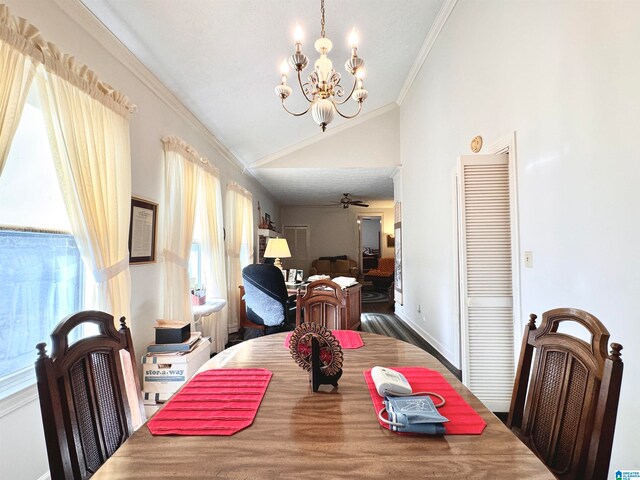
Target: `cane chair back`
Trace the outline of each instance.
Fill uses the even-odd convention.
[[[536,315],[532,314],[524,336],[507,424],[547,466],[553,474],[562,479],[605,479],[607,475],[616,419],[623,367],[620,357],[621,344],[611,343],[611,354],[606,354],[609,332],[597,318],[582,310],[562,308],[544,312],[540,329],[535,326]],[[571,321],[587,330],[591,338],[588,342],[563,331]]]
[[[36,375],[50,470],[52,479],[89,479],[145,419],[130,331],[123,316],[120,320],[120,331],[116,330],[113,317],[107,313],[96,311],[84,311],[72,315],[61,321],[51,334],[52,344],[51,355],[46,354],[46,343],[37,344]],[[72,343],[70,336],[80,328],[97,328],[98,334]]]

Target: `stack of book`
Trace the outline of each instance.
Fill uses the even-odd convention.
[[[191,333],[188,339],[179,343],[153,343],[147,346],[147,356],[170,355],[185,355],[191,352],[197,348],[202,338],[203,338],[201,332],[191,332]]]

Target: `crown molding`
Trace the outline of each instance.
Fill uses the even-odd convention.
[[[125,45],[79,0],[52,0],[103,47],[108,51],[130,72],[148,88],[154,95],[168,106],[192,127],[196,132],[200,133],[211,147],[223,157],[227,162],[241,173],[245,173],[245,165],[199,120],[197,116],[186,107]],[[249,174],[252,178],[257,181],[250,172]]]
[[[275,160],[283,157],[292,153],[338,134],[379,116],[389,112],[395,110],[400,106],[397,103],[393,102],[368,113],[347,121],[325,132],[319,133],[302,141],[289,146],[274,153],[264,157],[247,166],[246,169],[251,169],[263,166]]]
[[[415,79],[427,58],[441,31],[458,1],[459,0],[445,0],[433,24],[430,29],[424,42],[410,70],[400,91],[396,101],[398,105],[402,104]]]

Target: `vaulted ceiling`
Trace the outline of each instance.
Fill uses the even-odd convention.
[[[156,77],[165,84],[275,197],[282,205],[299,204],[322,204],[335,199],[336,192],[351,192],[365,199],[391,199],[393,195],[390,173],[399,160],[398,155],[372,165],[367,165],[367,141],[354,154],[340,160],[339,165],[300,166],[296,150],[321,149],[334,130],[345,132],[352,125],[363,126],[363,121],[335,119],[324,135],[308,113],[305,117],[293,117],[284,112],[273,89],[279,82],[279,65],[293,50],[292,30],[298,22],[304,29],[303,49],[312,64],[318,56],[312,46],[320,32],[320,0],[80,0]],[[411,81],[412,68],[446,0],[326,0],[326,34],[335,45],[329,56],[348,86],[350,76],[342,68],[350,53],[346,39],[354,25],[361,39],[358,53],[366,62],[365,88],[370,92],[361,116],[365,120],[392,109]],[[293,110],[303,109],[305,103],[296,88],[289,100]],[[356,103],[349,101],[349,112],[356,111]],[[278,168],[273,168],[274,160],[284,159],[278,163]]]

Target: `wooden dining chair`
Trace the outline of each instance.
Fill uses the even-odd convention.
[[[547,466],[553,474],[562,479],[583,479],[587,480],[606,479],[610,460],[623,370],[621,355],[622,345],[611,343],[611,354],[606,354],[609,332],[597,318],[581,309],[562,308],[544,312],[540,329],[535,326],[536,315],[532,314],[524,334],[507,424]],[[572,335],[582,326],[590,336],[589,342]]]
[[[144,420],[144,413],[133,347],[130,332],[123,316],[120,320],[120,330],[116,330],[113,316],[100,311],[84,311],[69,316],[60,322],[51,334],[52,346],[50,356],[46,352],[46,343],[37,344],[38,356],[35,366],[51,479],[85,479],[91,477]],[[97,334],[73,342],[75,334],[97,328]]]
[[[330,330],[342,329],[346,329],[346,326],[342,325],[342,319],[347,316],[342,312],[346,309],[346,300],[341,287],[337,284],[329,280],[319,280],[309,284],[303,296],[299,290],[296,305],[296,326],[300,326],[303,317],[305,322],[312,322],[320,324]]]

